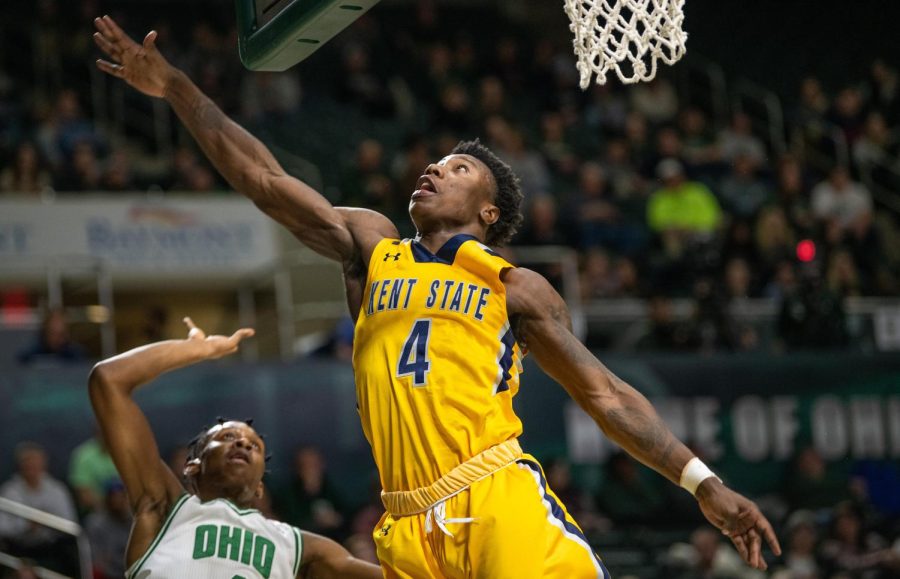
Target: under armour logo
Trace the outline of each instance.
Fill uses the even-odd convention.
[[[383,536],[387,536],[392,525],[390,524],[385,524],[380,530],[381,535]]]
[[[398,261],[401,254],[401,253],[392,254],[388,252],[389,253],[386,253],[384,258],[383,260],[384,262],[388,261],[388,259],[392,257],[394,261]]]

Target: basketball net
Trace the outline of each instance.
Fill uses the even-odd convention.
[[[687,36],[682,27],[684,18],[683,10],[684,0],[565,0],[565,10],[571,21],[570,29],[574,34],[574,51],[577,57],[581,89],[587,89],[593,75],[597,84],[605,84],[607,74],[612,68],[623,83],[629,84],[652,80],[656,75],[658,59],[670,65],[675,63],[684,55]]]

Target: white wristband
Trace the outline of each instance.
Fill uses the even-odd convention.
[[[714,477],[721,481],[699,458],[694,457],[684,466],[680,479],[680,486],[692,494],[695,495],[697,489],[702,482],[708,478]]]

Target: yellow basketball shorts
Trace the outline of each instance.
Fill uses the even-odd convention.
[[[581,530],[548,486],[542,468],[534,458],[527,454],[420,514],[396,517],[386,512],[373,532],[378,556],[386,578],[444,578],[523,579],[543,577],[566,579],[594,578],[609,579],[609,573],[590,547]]]

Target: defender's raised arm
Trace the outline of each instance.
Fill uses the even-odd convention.
[[[356,232],[340,210],[335,209],[324,197],[303,182],[287,174],[267,148],[257,139],[228,117],[181,71],[169,63],[160,53],[155,45],[157,34],[152,30],[140,45],[128,37],[109,16],[95,19],[95,42],[112,60],[97,60],[99,69],[123,80],[136,89],[150,96],[165,99],[194,137],[206,155],[234,189],[251,199],[261,210],[284,226],[302,242],[323,256],[347,263],[360,257],[368,258],[365,229],[375,229],[380,237],[396,235],[396,228],[384,216],[368,211],[364,231]]]

